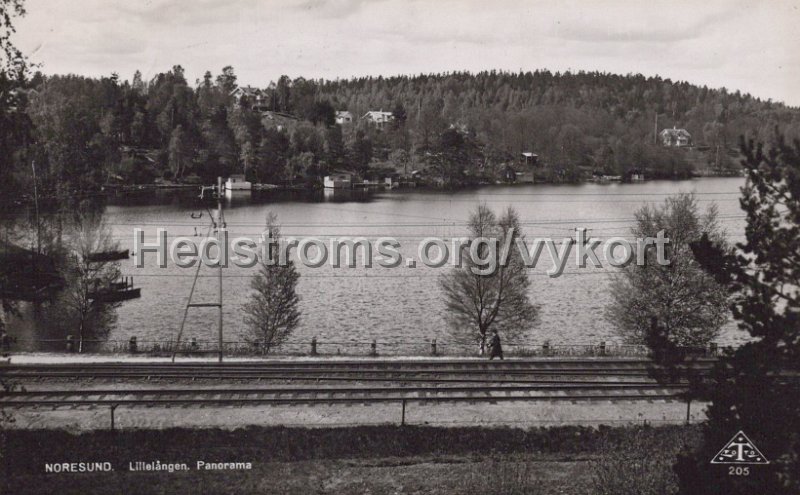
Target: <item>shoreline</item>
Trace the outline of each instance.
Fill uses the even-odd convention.
[[[493,182],[462,184],[448,187],[431,184],[419,184],[414,187],[387,188],[383,186],[369,189],[343,189],[327,188],[320,186],[259,184],[264,186],[245,191],[232,191],[236,193],[255,193],[259,195],[273,193],[293,193],[308,194],[330,192],[349,194],[367,194],[378,192],[406,193],[410,192],[453,193],[481,189],[481,188],[543,186],[573,186],[591,184],[609,186],[618,184],[633,185],[651,182],[665,181],[670,182],[682,182],[700,179],[712,179],[743,178],[740,174],[725,175],[695,173],[688,177],[660,178],[647,179],[640,181],[600,181],[589,179],[570,182],[556,182],[543,180],[534,182]],[[95,197],[104,196],[108,198],[126,194],[172,192],[183,192],[202,189],[203,184],[189,184],[173,183],[171,184],[138,184],[121,186],[106,185],[95,191],[83,191],[74,195],[78,197]],[[7,209],[11,207],[29,207],[34,204],[32,198],[5,198],[0,209]],[[57,201],[56,197],[40,196],[40,202]]]
[[[272,355],[270,356],[233,356],[224,358],[224,362],[252,362],[256,363],[289,361],[316,362],[336,361],[341,362],[353,361],[364,362],[421,362],[428,361],[440,363],[447,362],[476,362],[483,361],[487,363],[506,362],[538,362],[623,361],[637,362],[650,361],[644,356],[549,356],[509,357],[502,361],[489,361],[488,357],[474,356],[437,356],[425,355],[413,356],[319,355],[315,356],[291,355]],[[95,354],[41,353],[19,353],[0,359],[0,368],[4,365],[31,364],[43,365],[54,364],[85,363],[164,363],[171,362],[171,356],[126,355],[122,354]],[[217,356],[189,356],[176,358],[176,365],[182,362],[201,363],[217,363]]]

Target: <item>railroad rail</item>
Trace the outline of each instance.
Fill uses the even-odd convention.
[[[228,362],[224,363],[165,363],[161,362],[85,363],[20,365],[12,364],[0,365],[0,377],[19,378],[198,378],[250,379],[285,377],[312,378],[339,377],[398,377],[402,375],[428,377],[472,377],[502,375],[516,377],[529,375],[600,376],[648,376],[653,363],[643,359],[585,359],[551,360],[511,359],[503,361],[438,359],[432,360],[328,360]],[[684,368],[703,372],[709,370],[716,360],[710,359],[701,359],[686,364]]]
[[[83,406],[230,405],[234,406],[284,404],[413,402],[577,401],[638,400],[682,400],[685,383],[661,384],[649,377],[650,362],[642,359],[515,359],[492,361],[470,359],[374,360],[321,360],[178,363],[148,362],[40,364],[0,364],[0,376],[40,388],[46,383],[47,389],[17,390],[0,394],[0,407],[76,407]],[[166,380],[157,387],[101,387],[96,380]],[[701,373],[707,371],[715,361],[706,358],[685,365]],[[213,379],[215,385],[179,386],[186,380],[194,381]],[[237,386],[238,381],[257,382],[258,386]]]
[[[685,387],[653,384],[595,383],[543,386],[494,386],[404,387],[288,388],[176,389],[133,389],[17,391],[0,395],[0,407],[42,407],[120,405],[233,405],[353,403],[410,402],[490,402],[513,401],[644,400],[678,400]]]

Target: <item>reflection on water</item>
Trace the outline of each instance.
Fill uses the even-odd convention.
[[[267,212],[276,212],[284,237],[310,236],[325,240],[331,237],[364,236],[373,240],[384,235],[397,238],[404,256],[416,257],[417,245],[422,238],[462,236],[470,210],[481,201],[496,210],[513,205],[520,214],[525,235],[529,238],[549,236],[560,239],[573,233],[576,227],[586,227],[594,237],[629,236],[634,211],[645,204],[661,203],[667,196],[680,192],[697,192],[701,206],[714,202],[719,206],[721,220],[732,241],[742,241],[745,217],[737,205],[742,178],[708,178],[689,181],[655,181],[632,184],[609,184],[497,186],[454,192],[428,191],[396,191],[375,193],[328,191],[310,193],[265,191],[239,192],[225,199],[225,214],[231,237],[261,234]],[[443,343],[450,340],[444,321],[437,277],[445,268],[332,268],[328,265],[315,269],[299,266],[302,321],[291,341],[348,342],[424,343],[434,338]],[[521,340],[540,343],[547,340],[555,344],[593,344],[618,341],[611,323],[604,319],[604,308],[609,301],[608,282],[612,269],[576,269],[572,261],[563,276],[553,279],[544,275],[550,264],[532,269],[531,298],[542,307],[540,325],[526,330]],[[195,269],[157,268],[155,256],[147,255],[145,268],[134,268],[131,260],[122,261],[122,274],[134,277],[135,284],[142,288],[142,297],[119,306],[117,323],[108,338],[126,342],[132,335],[142,341],[175,339]],[[167,227],[170,236],[194,236],[195,229],[204,233],[210,219],[195,190],[109,197],[104,218],[122,249],[132,249],[133,228],[144,228],[146,240],[154,241],[157,227]],[[244,340],[242,307],[249,293],[249,278],[255,269],[225,268],[224,291],[225,340]],[[216,307],[190,311],[184,339],[212,340],[216,338]],[[36,308],[26,303],[22,320],[13,322],[13,329],[20,337],[61,338],[54,329],[35,323]],[[203,267],[193,301],[216,301],[217,275],[214,269]],[[719,340],[722,344],[741,342],[746,336],[729,322]]]

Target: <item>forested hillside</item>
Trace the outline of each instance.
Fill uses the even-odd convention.
[[[37,166],[39,184],[44,191],[89,190],[110,183],[151,183],[157,179],[211,181],[217,176],[243,172],[252,180],[271,183],[317,183],[330,169],[351,169],[366,178],[392,169],[403,174],[417,169],[425,181],[444,186],[509,179],[522,168],[520,153],[527,150],[540,156],[534,173],[552,181],[578,181],[594,172],[619,176],[635,169],[646,170],[649,177],[687,177],[698,164],[688,162],[686,150],[667,148],[656,142],[656,128],[685,128],[691,133],[694,146],[706,152],[708,167],[722,173],[736,168],[731,152],[740,135],[766,139],[777,127],[790,138],[800,136],[800,110],[738,93],[663,79],[598,73],[504,72],[460,73],[321,81],[284,77],[259,89],[258,96],[233,97],[238,81],[231,66],[191,84],[180,65],[145,82],[138,71],[129,82],[114,76],[95,79],[71,75],[46,77],[39,73],[24,81],[3,81],[3,166],[0,181],[9,194],[30,189],[32,160]],[[381,129],[361,118],[369,109],[392,112],[388,125]],[[354,116],[353,124],[336,125],[334,111],[347,110]]]

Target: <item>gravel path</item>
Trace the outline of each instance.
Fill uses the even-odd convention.
[[[640,424],[646,421],[652,424],[682,424],[686,417],[686,403],[661,400],[639,401],[586,401],[566,402],[528,401],[493,403],[416,403],[409,401],[406,407],[406,423],[445,426],[503,426],[524,427],[578,424],[586,426]],[[154,429],[177,427],[234,429],[250,425],[274,425],[318,427],[381,424],[400,424],[402,414],[401,403],[389,404],[337,404],[203,407],[174,407],[120,406],[115,409],[115,424],[117,428]],[[110,428],[110,408],[74,409],[64,407],[55,409],[18,409],[12,411],[16,421],[12,428],[60,428],[76,431]],[[693,403],[691,409],[691,422],[705,420],[705,404]]]

